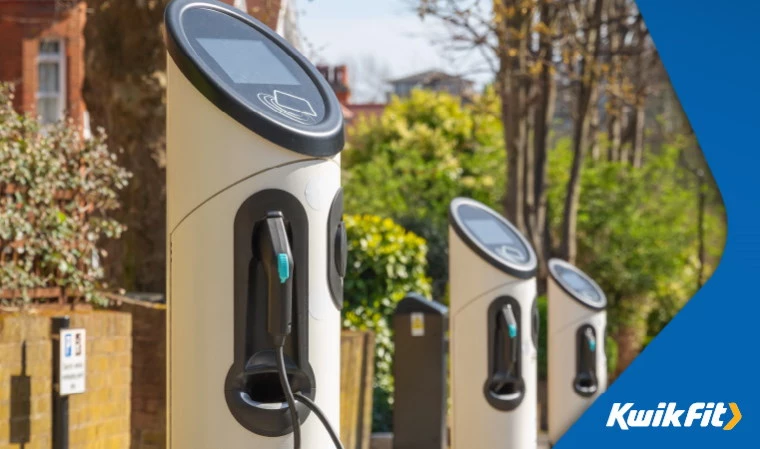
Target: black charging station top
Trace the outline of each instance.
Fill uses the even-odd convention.
[[[602,310],[606,308],[607,302],[606,296],[598,284],[581,270],[569,263],[563,260],[554,258],[549,260],[548,264],[549,272],[551,276],[563,290],[576,300],[585,306],[597,310]]]
[[[166,41],[169,54],[184,75],[208,100],[244,126],[273,143],[302,154],[318,157],[333,156],[342,150],[344,142],[343,119],[341,107],[329,84],[314,66],[287,42],[260,22],[235,8],[215,0],[172,0],[165,11]]]
[[[516,227],[492,209],[476,201],[466,198],[456,198],[451,202],[449,210],[449,222],[459,237],[476,253],[493,266],[506,273],[521,279],[527,279],[535,276],[537,269],[537,257],[531,245]]]

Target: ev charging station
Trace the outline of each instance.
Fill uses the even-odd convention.
[[[547,325],[548,329],[548,429],[550,444],[554,444],[605,389],[607,384],[607,370],[604,344],[606,323],[606,297],[596,282],[576,267],[560,259],[551,259],[548,263],[549,272]]]
[[[537,259],[533,248],[515,227],[492,209],[471,199],[457,198],[450,203],[449,216],[450,327],[451,386],[453,420],[452,425],[452,449],[486,448],[493,449],[535,449],[537,445],[537,360],[538,318],[536,304],[536,285]]]
[[[336,432],[323,429],[320,420],[339,423],[340,311],[342,303],[342,280],[346,267],[346,236],[342,221],[339,153],[344,145],[343,118],[338,100],[320,73],[282,38],[245,13],[215,0],[172,0],[165,13],[166,41],[168,49],[167,150],[169,357],[168,363],[169,449],[282,449],[295,447],[299,428],[303,448],[332,448]]]

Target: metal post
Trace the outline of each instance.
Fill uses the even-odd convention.
[[[53,375],[52,402],[52,428],[53,444],[52,449],[69,449],[69,397],[59,395],[60,387],[59,383],[60,375],[60,355],[61,351],[60,330],[70,328],[70,318],[67,316],[52,318],[52,342],[53,362],[52,371]]]
[[[417,294],[410,293],[398,305],[393,318],[395,348],[394,365],[395,386],[394,399],[394,434],[393,449],[444,449],[448,447],[446,415],[447,411],[447,364],[448,342],[447,338],[448,324],[448,309],[439,303],[429,300]]]

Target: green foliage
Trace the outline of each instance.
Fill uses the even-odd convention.
[[[430,250],[428,257],[429,273],[436,281],[435,297],[440,299],[447,277],[447,207],[454,197],[467,196],[493,206],[497,205],[504,191],[506,171],[502,129],[498,113],[498,101],[491,90],[470,104],[462,105],[459,98],[443,93],[424,91],[414,91],[409,98],[392,100],[379,120],[369,120],[358,123],[351,136],[349,148],[343,153],[344,185],[346,192],[346,210],[350,213],[365,213],[389,216],[414,232],[428,239]]]
[[[126,186],[130,174],[115,163],[115,155],[108,151],[102,129],[90,140],[82,139],[70,120],[43,128],[35,118],[18,114],[12,107],[12,88],[0,84],[0,285],[5,292],[13,291],[15,297],[7,302],[21,303],[33,300],[28,291],[36,288],[59,287],[72,294],[97,303],[103,301],[96,292],[103,275],[99,260],[106,253],[99,245],[102,237],[118,238],[124,229],[120,223],[108,216],[108,212],[120,207],[116,192]]]
[[[538,379],[544,380],[547,379],[548,367],[548,326],[547,322],[548,312],[548,305],[547,296],[543,295],[537,298],[537,307],[539,315],[539,339],[537,351],[538,375]]]
[[[392,375],[393,345],[391,319],[397,303],[409,292],[417,292],[429,297],[431,289],[429,281],[425,274],[427,246],[425,240],[401,227],[392,220],[369,215],[348,215],[344,217],[348,239],[349,264],[344,283],[345,298],[343,312],[343,327],[354,330],[369,330],[374,332],[376,341],[373,430],[378,431],[388,431],[392,424],[391,411],[392,407],[393,379]]]
[[[674,313],[695,291],[696,283],[694,266],[698,240],[695,222],[697,198],[689,173],[679,165],[680,146],[676,145],[664,145],[659,152],[648,157],[643,167],[636,169],[626,163],[587,159],[581,178],[581,198],[578,216],[578,265],[593,276],[608,296],[611,331],[615,332],[617,326],[637,326],[646,321],[655,299],[672,301],[668,310]],[[549,178],[550,182],[549,197],[552,228],[556,238],[559,234],[566,183],[572,156],[568,139],[563,139],[550,154]],[[710,243],[722,247],[722,238]],[[630,302],[642,305],[637,307]]]
[[[609,375],[611,375],[616,372],[618,363],[618,345],[615,339],[609,335],[605,335],[605,353],[607,361],[607,371]]]

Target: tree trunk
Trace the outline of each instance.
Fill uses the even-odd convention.
[[[536,211],[535,196],[535,155],[533,150],[535,121],[535,114],[536,106],[533,100],[534,93],[531,79],[526,79],[522,91],[527,103],[525,110],[525,114],[526,118],[523,122],[523,135],[526,136],[524,144],[524,181],[523,194],[524,192],[523,204],[525,234],[530,241],[534,241],[536,229],[534,219]]]
[[[600,115],[598,98],[596,98],[592,105],[590,112],[591,115],[588,136],[586,138],[590,146],[590,153],[592,160],[597,161],[601,159],[602,155],[602,150],[597,138],[600,127]]]
[[[645,98],[640,98],[637,102],[635,110],[634,121],[633,128],[634,126],[633,141],[631,155],[631,163],[633,167],[640,168],[643,163],[644,148],[645,128],[646,117],[645,110]]]
[[[646,107],[649,85],[651,81],[649,78],[650,74],[649,66],[653,61],[647,57],[646,46],[646,36],[648,32],[643,22],[639,18],[635,28],[637,36],[636,38],[639,43],[638,48],[638,52],[634,60],[635,67],[633,68],[634,72],[633,80],[635,84],[635,90],[634,107],[632,128],[632,141],[630,159],[631,165],[635,168],[640,168],[643,164],[645,145]]]
[[[610,99],[610,110],[608,114],[607,132],[608,134],[608,160],[612,162],[620,161],[621,145],[622,142],[621,135],[622,128],[621,123],[621,114],[620,107],[617,99]]]
[[[521,123],[524,119],[518,110],[521,104],[519,96],[519,90],[514,87],[516,77],[514,73],[507,73],[504,77],[504,86],[501,90],[502,118],[507,155],[507,192],[504,207],[506,217],[521,230],[525,229],[523,220],[524,212],[523,208],[524,188],[524,157],[521,132],[523,127]]]
[[[601,45],[600,31],[604,0],[594,0],[588,20],[590,24],[583,54],[579,67],[579,82],[577,106],[573,135],[573,158],[570,177],[567,185],[563,216],[561,252],[563,257],[570,263],[575,263],[577,248],[576,236],[577,224],[577,215],[579,204],[581,171],[590,129],[591,115],[591,106],[596,105],[597,83],[596,64]]]
[[[129,227],[121,240],[112,243],[109,247],[109,258],[106,265],[108,278],[118,286],[133,290],[164,291],[165,279],[165,210],[164,173],[165,135],[165,51],[162,32],[163,14],[167,1],[163,0],[151,2],[123,0],[117,2],[105,0],[88,0],[89,13],[84,33],[87,43],[85,51],[86,76],[83,93],[93,126],[103,126],[109,134],[109,146],[122,151],[119,163],[134,174],[127,189],[121,192],[123,206],[117,217]]]
[[[548,238],[547,213],[547,179],[548,159],[547,155],[550,126],[554,116],[556,100],[556,86],[553,74],[553,43],[551,37],[542,35],[539,42],[539,49],[541,69],[536,81],[537,98],[534,111],[533,144],[532,148],[534,163],[533,212],[530,223],[532,243],[541,262],[538,275],[540,286],[548,275],[544,261],[548,260],[550,251]],[[546,24],[548,29],[553,29],[552,23],[555,13],[553,6],[548,2],[543,2],[540,13],[542,21]]]
[[[612,88],[616,92],[608,99],[607,122],[608,145],[607,152],[607,159],[610,161],[620,161],[622,140],[622,102],[619,97],[622,93],[622,62],[619,53],[624,35],[628,31],[619,23],[609,24],[610,68],[609,81]],[[619,17],[621,8],[618,0],[613,0],[609,2],[609,8],[608,17]]]
[[[577,223],[577,214],[579,206],[581,169],[583,164],[585,140],[583,137],[588,123],[588,118],[584,112],[578,117],[582,117],[575,123],[573,134],[573,158],[570,176],[567,186],[564,206],[561,248],[561,254],[564,259],[571,263],[575,263],[575,259],[577,254],[577,243],[576,239]],[[580,111],[584,107],[578,107]]]
[[[653,307],[653,301],[646,298],[629,298],[619,300],[613,312],[616,316],[611,316],[611,321],[618,322],[613,337],[618,345],[618,359],[615,373],[615,377],[622,373],[640,353],[647,335],[647,319]]]
[[[646,328],[641,329],[641,326],[629,326],[621,325],[614,337],[618,345],[618,359],[615,373],[615,377],[618,377],[640,353],[643,345],[643,341],[646,336]]]
[[[507,154],[507,190],[504,207],[506,217],[523,232],[527,232],[525,221],[525,170],[527,146],[527,101],[526,82],[529,36],[529,29],[533,12],[523,9],[517,0],[503,0],[496,9],[495,13],[503,15],[498,33],[500,70],[499,72],[502,121],[504,125],[504,132]]]

